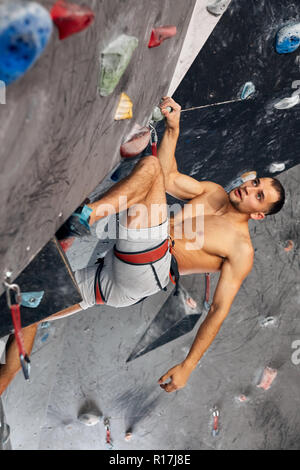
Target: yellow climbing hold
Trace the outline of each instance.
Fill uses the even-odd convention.
[[[116,120],[131,119],[133,116],[132,110],[133,104],[128,95],[123,92],[121,95],[118,105],[116,113],[114,119]]]

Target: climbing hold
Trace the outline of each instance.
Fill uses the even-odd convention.
[[[288,109],[293,107],[298,104],[300,100],[300,96],[297,94],[298,95],[293,95],[290,97],[288,97],[284,98],[275,104],[274,105],[275,108],[278,109]]]
[[[300,23],[292,23],[285,26],[279,30],[276,36],[276,51],[280,54],[285,54],[293,52],[299,47],[300,43]]]
[[[13,82],[26,73],[29,68],[33,65],[43,52],[51,36],[53,26],[51,18],[47,10],[36,2],[29,2],[9,1],[0,5],[0,80],[7,85]]]
[[[251,82],[246,82],[243,87],[240,93],[240,98],[243,100],[250,98],[255,92],[256,90],[255,85]]]
[[[278,322],[277,318],[276,318],[272,316],[271,316],[263,318],[260,322],[260,324],[263,328],[276,327],[278,326]]]
[[[90,8],[70,3],[64,0],[58,0],[53,6],[50,12],[54,23],[57,27],[59,31],[59,39],[62,40],[69,36],[79,32],[85,29],[93,22],[94,18],[94,13]]]
[[[117,120],[131,119],[133,115],[132,112],[132,106],[133,106],[132,102],[126,93],[122,93],[119,101],[116,113],[114,119]]]
[[[192,297],[188,297],[186,300],[186,304],[192,309],[196,309],[197,305],[197,303]]]
[[[32,308],[36,308],[40,303],[44,295],[44,291],[40,291],[42,292],[25,292],[27,293],[22,292],[21,295],[21,304],[22,306]]]
[[[78,418],[79,421],[87,426],[93,426],[97,424],[100,420],[100,416],[99,414],[91,413],[83,413],[79,415]]]
[[[152,112],[151,120],[155,122],[157,122],[162,120],[166,117],[162,114],[160,107],[159,106],[155,106]],[[167,108],[166,108],[168,112],[172,112],[172,108],[168,106]]]
[[[107,46],[105,50],[101,54],[101,69],[99,91],[101,96],[107,96],[112,93],[118,84],[130,61],[134,51],[138,45],[138,39],[132,36],[124,35],[120,35],[117,39]]]
[[[216,16],[223,14],[230,3],[231,0],[215,0],[212,4],[208,5],[207,8],[208,12]]]
[[[294,244],[292,240],[288,240],[285,247],[284,248],[285,251],[288,252],[292,251],[294,247]]]
[[[126,140],[121,146],[120,153],[123,158],[127,158],[134,157],[140,154],[147,146],[150,140],[150,129],[147,127],[140,127],[139,125],[135,125],[132,131],[129,135]]]
[[[263,372],[260,383],[256,386],[259,388],[263,388],[261,389],[268,390],[271,386],[272,384],[277,375],[277,371],[269,367],[266,367]]]
[[[249,399],[246,395],[242,394],[240,395],[239,395],[235,397],[235,401],[238,403],[244,403],[249,401]]]
[[[278,172],[284,171],[285,169],[285,163],[272,163],[269,167],[269,172],[273,173]]]
[[[132,438],[132,433],[131,431],[127,431],[125,435],[125,439],[128,443]]]
[[[176,35],[177,31],[177,30],[176,26],[162,26],[152,30],[150,38],[148,45],[148,48],[151,48],[155,47],[160,46],[163,41],[167,39]]]

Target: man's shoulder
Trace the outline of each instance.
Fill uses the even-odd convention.
[[[230,247],[229,256],[228,258],[231,263],[235,264],[241,264],[250,269],[252,267],[254,259],[254,249],[250,238],[245,235],[241,235],[233,238]]]

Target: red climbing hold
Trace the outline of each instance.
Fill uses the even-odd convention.
[[[57,27],[59,31],[59,39],[61,40],[66,38],[87,28],[91,24],[94,19],[94,13],[87,7],[82,7],[76,4],[68,3],[64,0],[58,0],[53,6],[51,10],[51,14],[53,21]]]
[[[152,30],[150,40],[148,46],[150,48],[156,47],[161,45],[161,44],[164,40],[169,38],[175,36],[177,32],[177,30],[176,26],[162,26]]]
[[[140,154],[147,146],[149,142],[150,138],[150,131],[148,127],[142,127],[135,125],[132,132],[127,139],[121,146],[120,151],[121,156],[125,158],[134,157]]]

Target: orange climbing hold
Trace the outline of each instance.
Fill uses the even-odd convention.
[[[133,106],[132,102],[126,93],[122,93],[119,101],[116,113],[114,119],[117,120],[131,119],[133,115],[132,112],[132,106]]]
[[[160,46],[163,41],[167,39],[176,35],[177,31],[177,30],[176,26],[161,26],[152,30],[150,40],[147,47],[151,48],[155,47]]]
[[[121,145],[120,149],[120,153],[123,158],[127,158],[134,157],[140,154],[147,146],[150,140],[150,129],[147,127],[140,127],[139,125],[135,125],[132,131],[129,135],[126,141]]]
[[[294,246],[294,244],[292,240],[288,240],[285,247],[284,248],[285,251],[288,252],[292,250],[293,250]]]
[[[59,31],[59,39],[62,40],[87,28],[91,24],[94,19],[94,13],[90,8],[70,3],[64,0],[58,0],[53,6],[51,10],[51,16],[55,25],[56,25]]]

